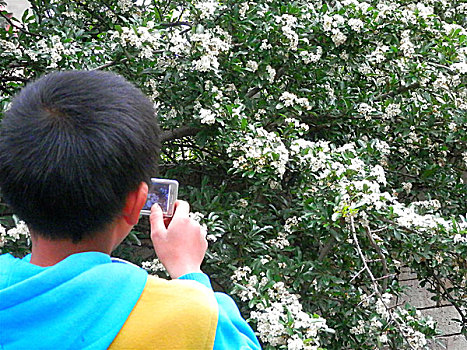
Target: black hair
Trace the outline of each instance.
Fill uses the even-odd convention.
[[[4,200],[10,205],[19,218],[25,221],[34,232],[50,239],[71,239],[76,242],[105,228],[123,209],[127,195],[138,187],[142,181],[149,182],[157,168],[157,160],[160,148],[159,136],[160,132],[152,103],[142,92],[123,78],[113,73],[100,71],[63,71],[49,74],[28,85],[16,96],[2,121],[0,132],[0,186]]]

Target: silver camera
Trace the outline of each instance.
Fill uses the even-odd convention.
[[[146,215],[150,215],[152,205],[156,203],[160,206],[162,210],[165,217],[172,217],[174,212],[174,205],[178,195],[178,189],[179,183],[175,180],[163,179],[155,178],[151,178],[151,183],[149,186],[148,196],[146,202],[141,211],[141,214]]]

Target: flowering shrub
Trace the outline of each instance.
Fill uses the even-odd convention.
[[[437,335],[437,325],[409,305],[398,305],[396,299],[405,292],[397,278],[401,266],[409,266],[428,289],[457,308],[462,334],[467,335],[467,185],[467,123],[467,4],[458,0],[388,1],[284,1],[274,0],[240,1],[163,1],[138,3],[129,0],[89,1],[34,0],[21,20],[11,19],[2,11],[5,27],[0,30],[0,104],[5,110],[13,94],[28,81],[48,71],[58,69],[107,69],[120,73],[141,88],[155,103],[164,132],[160,176],[179,179],[181,196],[191,203],[198,219],[208,228],[211,244],[204,268],[212,277],[216,289],[232,293],[256,331],[265,349],[371,349],[387,347],[394,349],[425,349],[429,338]],[[0,206],[0,250],[26,254],[29,244],[24,224],[15,219],[4,205]],[[146,258],[134,254],[135,246],[129,242],[118,253],[139,263]],[[143,266],[153,273],[161,273],[161,265],[151,257]],[[143,228],[130,236],[139,244],[148,237]]]

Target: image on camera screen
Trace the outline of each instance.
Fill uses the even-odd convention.
[[[168,212],[169,198],[170,193],[169,188],[170,184],[156,184],[152,183],[148,195],[147,200],[142,210],[150,210],[153,204],[158,203],[164,213]]]

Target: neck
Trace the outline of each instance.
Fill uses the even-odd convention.
[[[44,267],[54,265],[64,259],[73,254],[92,251],[110,254],[114,247],[114,243],[111,234],[106,234],[102,233],[94,235],[93,237],[84,239],[78,243],[74,243],[70,240],[52,240],[33,233],[31,233],[32,247],[30,263]]]

